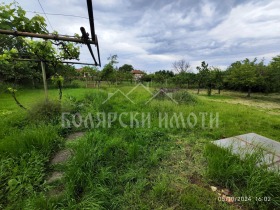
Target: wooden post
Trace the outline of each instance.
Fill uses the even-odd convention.
[[[41,60],[42,74],[44,87],[45,95],[45,99],[47,102],[48,98],[47,83],[46,78],[45,63],[42,61]]]

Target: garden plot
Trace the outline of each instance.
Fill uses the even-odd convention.
[[[270,139],[259,135],[255,133],[249,133],[247,134],[241,135],[224,139],[213,141],[214,144],[222,148],[228,149],[232,152],[231,153],[239,155],[241,159],[248,155],[252,154],[256,152],[261,152],[261,157],[259,163],[256,165],[263,165],[267,166],[268,170],[271,170],[276,171],[280,173],[280,143],[276,141]]]

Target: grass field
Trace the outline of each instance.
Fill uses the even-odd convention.
[[[225,92],[208,97],[203,90],[200,95],[194,94],[196,90],[174,92],[172,96],[178,104],[173,102],[168,96],[161,95],[150,101],[151,93],[157,93],[154,88],[146,89],[140,86],[130,93],[132,86],[120,87],[111,86],[99,90],[82,88],[72,89],[65,89],[63,93],[62,108],[55,109],[58,102],[52,102],[51,106],[43,106],[41,102],[44,98],[44,92],[40,90],[21,90],[17,92],[17,99],[30,110],[26,111],[20,109],[9,94],[1,94],[0,99],[0,147],[1,153],[0,190],[0,209],[193,209],[280,209],[279,192],[279,176],[254,167],[254,160],[249,159],[242,162],[227,151],[216,149],[208,142],[218,139],[253,132],[280,141],[280,94],[263,95],[254,93],[252,100],[237,92]],[[94,124],[99,121],[94,117],[98,113],[116,113],[118,117],[122,113],[129,113],[123,117],[120,124],[119,118],[103,128],[90,127],[66,128],[61,127],[61,110],[72,114],[79,112],[84,118],[91,112]],[[230,203],[219,201],[217,193],[211,191],[211,185],[230,189],[232,196],[271,196],[272,202],[253,201]],[[64,148],[68,148],[73,151],[71,159],[64,164],[53,166],[49,163],[55,153]],[[137,120],[131,120],[130,113],[143,113],[151,118],[149,126],[137,126]],[[183,126],[182,118],[171,120],[175,113],[183,115],[185,120],[191,113],[197,117],[196,126]],[[86,131],[85,136],[73,142],[65,142],[65,136],[78,130]],[[46,179],[54,169],[63,172],[63,178],[53,183],[47,183]],[[53,89],[49,91],[49,98],[55,101],[58,97],[58,91]],[[211,113],[216,117],[214,126],[211,126],[211,121],[209,117]],[[161,120],[160,115],[168,116],[168,123],[161,126],[167,118]],[[123,91],[113,96],[109,94],[119,90]],[[108,96],[112,96],[108,102],[104,103]],[[203,121],[202,113],[208,113]],[[125,96],[128,92],[129,101]]]

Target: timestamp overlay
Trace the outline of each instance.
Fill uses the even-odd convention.
[[[218,199],[218,201],[231,202],[231,203],[234,202],[249,202],[253,201],[260,202],[269,202],[273,199],[269,196],[242,196],[238,197],[230,196],[219,196]]]

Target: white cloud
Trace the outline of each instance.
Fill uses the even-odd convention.
[[[168,1],[156,0],[97,0],[93,1],[96,32],[98,36],[103,65],[107,62],[107,57],[111,54],[117,54],[119,58],[119,66],[128,63],[139,69],[151,71],[162,69],[171,69],[172,62],[185,57],[191,64],[193,69],[204,60],[212,66],[219,66],[224,67],[237,60],[241,60],[247,57],[264,57],[268,60],[279,52],[280,44],[280,15],[279,11],[280,1],[276,0],[246,0],[238,2],[231,0],[224,1],[212,0],[187,0]],[[46,12],[76,15],[87,17],[86,1],[74,0],[59,1],[55,0],[40,0]],[[69,34],[80,33],[80,27],[84,26],[89,32],[89,24],[87,19],[48,15],[51,25],[61,34]],[[26,10],[42,12],[37,0],[19,0],[19,4]],[[86,47],[82,47],[81,61],[93,62]],[[5,0],[6,3],[14,0]],[[29,16],[34,15],[28,12]]]
[[[262,37],[271,38],[278,37],[280,32],[280,23],[278,20],[280,19],[280,15],[279,11],[280,3],[279,1],[272,1],[266,5],[259,4],[261,3],[250,2],[246,4],[237,6],[237,7],[232,9],[232,10],[226,19],[220,24],[209,32],[209,35],[213,37],[222,41],[233,40],[233,41],[242,38],[264,38]]]

